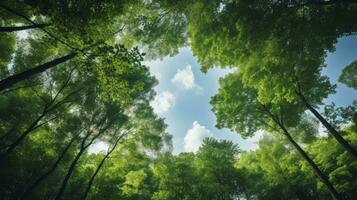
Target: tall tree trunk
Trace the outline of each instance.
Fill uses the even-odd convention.
[[[81,143],[80,150],[77,154],[75,158],[72,162],[63,181],[56,195],[55,200],[60,200],[67,186],[69,180],[74,170],[77,163],[81,156],[85,151],[94,141],[101,133],[99,133],[90,140],[88,144],[84,144],[91,135],[91,132],[88,132],[86,136],[83,138]]]
[[[68,143],[59,156],[56,161],[51,167],[50,169],[49,169],[37,179],[25,190],[23,194],[20,198],[20,200],[23,199],[27,199],[28,195],[30,195],[35,188],[44,180],[51,174],[53,173],[67,152],[68,150],[76,139],[78,137],[73,137],[69,143]]]
[[[317,175],[327,188],[331,195],[334,199],[338,200],[342,199],[338,193],[337,191],[329,180],[328,177],[323,174],[323,173],[310,157],[307,154],[294,140],[289,133],[284,127],[282,127],[283,131],[283,133],[287,138],[289,141],[295,148],[303,158],[310,166],[315,174]]]
[[[84,152],[86,148],[82,148],[77,154],[75,158],[72,162],[62,183],[59,190],[58,191],[56,195],[55,200],[60,200],[62,198],[63,192],[64,192],[70,178],[74,170],[77,163],[81,156]]]
[[[29,69],[25,71],[8,77],[0,81],[0,91],[2,91],[21,81],[25,80],[33,76],[34,75],[41,73],[47,70],[48,69],[52,68],[59,64],[63,63],[74,58],[76,55],[77,54],[73,52],[65,56],[57,58],[51,61],[37,66],[33,68]]]
[[[19,26],[11,27],[0,27],[0,32],[14,32],[19,31],[32,29],[37,28],[43,28],[50,25],[51,24],[34,24],[30,25]]]
[[[63,181],[59,190],[56,195],[55,200],[59,200],[61,199],[67,185],[70,177],[73,172],[78,161],[81,156],[88,147],[109,128],[112,126],[115,121],[116,120],[112,120],[109,122],[107,122],[108,124],[99,130],[90,140],[87,144],[85,144],[88,138],[93,134],[90,130],[82,140],[79,153],[77,154],[75,158],[72,162]],[[105,117],[99,122],[98,127],[101,127],[105,122],[106,117]],[[96,116],[96,112],[95,111],[93,115],[91,120],[93,123],[93,120]],[[113,151],[118,141],[117,141],[110,153]],[[113,117],[119,113],[120,112],[118,112],[113,115]],[[120,136],[118,140],[120,140]]]
[[[109,156],[109,154],[106,154],[103,158],[100,163],[97,167],[94,173],[91,177],[89,181],[84,194],[82,199],[84,200],[86,199],[88,195],[94,180],[96,176],[102,167],[106,160]]]
[[[101,161],[88,183],[87,187],[83,196],[82,200],[85,200],[87,197],[89,193],[94,180],[96,176],[102,167],[104,163],[106,160],[114,150],[118,144],[121,139],[124,135],[123,135],[119,137],[116,141],[112,148],[109,150],[108,151]]]
[[[280,127],[283,132],[284,135],[299,153],[312,169],[313,171],[325,185],[333,198],[333,199],[338,200],[342,200],[342,199],[337,191],[329,180],[328,177],[323,174],[323,173],[316,164],[308,155],[299,145],[299,144],[295,142],[288,131],[283,124],[284,123],[270,111],[267,107],[263,105],[264,108],[266,112],[276,124]]]
[[[324,117],[320,115],[318,111],[310,105],[302,94],[299,94],[299,95],[301,99],[304,103],[307,108],[308,108],[310,112],[312,112],[315,117],[319,120],[330,133],[354,158],[357,159],[357,151],[340,135],[337,131]]]

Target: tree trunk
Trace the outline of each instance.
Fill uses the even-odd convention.
[[[96,176],[102,167],[104,163],[106,160],[114,150],[118,144],[121,139],[124,135],[121,135],[117,140],[113,146],[107,153],[103,158],[100,163],[96,169],[89,182],[88,183],[86,190],[82,199],[82,200],[86,200],[86,199],[88,195],[94,180]]]
[[[76,56],[76,53],[71,53],[67,55],[59,58],[57,58],[51,61],[37,66],[31,69],[29,69],[25,71],[8,77],[0,81],[0,91],[2,91],[21,81],[25,80],[33,76],[34,75],[41,73],[57,65],[65,62],[72,59]]]
[[[70,178],[74,170],[77,163],[81,156],[84,152],[86,148],[82,148],[77,154],[75,158],[72,162],[62,183],[59,190],[56,195],[55,200],[60,200],[62,198],[63,192],[64,192]]]
[[[99,137],[110,127],[112,126],[115,121],[116,120],[111,120],[113,121],[108,122],[108,124],[98,131],[98,133],[93,136],[87,144],[85,144],[87,140],[92,134],[91,130],[87,134],[82,140],[80,150],[73,161],[72,162],[70,167],[63,181],[59,190],[56,195],[55,200],[59,200],[61,199],[67,185],[70,177],[74,170],[75,166],[77,163],[79,159],[86,149]],[[121,137],[119,137],[112,149],[108,152],[110,154],[118,143]],[[102,126],[105,121],[105,116],[104,119],[100,120],[99,127]],[[96,117],[94,114],[91,121]],[[118,111],[114,116],[119,113]],[[103,164],[105,160],[106,159],[104,159]],[[100,167],[98,170],[99,171]],[[94,176],[93,179],[94,181]]]
[[[51,24],[34,24],[30,25],[19,26],[11,27],[0,27],[0,32],[14,32],[19,31],[32,29],[37,28],[43,28],[50,25]]]
[[[300,94],[299,96],[304,103],[305,105],[313,114],[324,126],[337,141],[351,154],[353,158],[357,159],[357,151],[340,135],[337,131],[324,117],[320,115],[318,111],[311,106],[307,101],[304,96]]]
[[[44,111],[27,129],[22,133],[20,137],[15,140],[15,142],[14,142],[7,148],[5,152],[1,154],[1,156],[0,161],[11,153],[22,141],[25,137],[35,129],[38,124],[47,113],[48,112]]]
[[[303,158],[310,166],[315,174],[317,175],[327,188],[331,195],[334,199],[338,200],[342,199],[338,193],[337,191],[329,180],[327,176],[325,176],[319,168],[314,162],[300,146],[296,143],[287,130],[283,127],[281,127],[283,130],[283,134],[287,137],[290,142],[295,148]]]
[[[73,137],[69,143],[66,146],[59,156],[56,161],[51,167],[48,171],[43,174],[32,184],[25,190],[23,194],[20,198],[20,200],[23,199],[27,199],[28,195],[30,195],[35,188],[44,180],[51,174],[53,173],[67,152],[68,150],[71,146],[77,137]]]
[[[106,154],[103,159],[102,159],[100,163],[97,167],[94,173],[90,179],[87,186],[84,194],[82,199],[84,200],[86,199],[88,195],[94,180],[96,176],[102,167],[104,163],[109,156],[109,154]]]
[[[299,145],[299,144],[295,142],[288,131],[283,124],[284,123],[272,113],[271,112],[264,104],[263,106],[266,112],[271,118],[281,129],[289,141],[309,165],[312,169],[313,171],[325,185],[333,198],[333,199],[338,200],[342,200],[342,198],[329,180],[327,176],[325,176],[319,168],[314,162],[308,155]]]
[[[86,136],[82,139],[80,150],[77,154],[75,158],[72,162],[62,183],[59,190],[56,195],[55,200],[60,200],[62,197],[63,193],[65,190],[67,186],[69,180],[74,170],[77,163],[81,156],[85,151],[94,141],[100,134],[101,133],[99,133],[91,139],[89,143],[85,145],[85,143],[90,136],[91,136],[91,132],[88,132]]]

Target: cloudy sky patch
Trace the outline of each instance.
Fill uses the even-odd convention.
[[[174,76],[172,77],[171,82],[182,88],[186,90],[194,90],[201,91],[202,89],[202,87],[196,83],[195,82],[195,78],[194,74],[192,70],[192,66],[191,65],[187,65],[185,68],[181,69],[177,69],[177,70]]]
[[[200,124],[196,121],[194,121],[191,129],[188,130],[184,138],[184,150],[188,152],[196,152],[202,144],[205,137],[213,137],[213,135],[209,129],[208,129],[204,126]]]
[[[162,91],[164,92],[159,92],[155,97],[153,101],[149,104],[153,107],[155,113],[159,114],[163,114],[167,112],[173,107],[175,103],[175,99],[174,96],[171,92],[167,91]]]

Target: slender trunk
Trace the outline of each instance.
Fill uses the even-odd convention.
[[[69,180],[74,170],[77,163],[81,156],[89,146],[93,143],[96,138],[96,137],[100,135],[99,133],[91,139],[89,143],[88,144],[84,144],[91,135],[91,132],[88,132],[86,136],[83,138],[81,143],[80,150],[77,154],[75,158],[72,162],[62,183],[56,195],[55,200],[60,200],[67,186]]]
[[[34,24],[30,25],[19,26],[11,27],[0,27],[0,32],[14,32],[19,31],[32,29],[37,28],[43,28],[50,25],[51,24]]]
[[[270,117],[281,129],[289,141],[299,153],[308,164],[309,164],[313,171],[325,185],[333,198],[333,199],[338,200],[342,200],[343,198],[339,195],[337,191],[329,180],[328,177],[323,174],[323,173],[316,164],[308,155],[299,145],[299,144],[295,142],[288,131],[283,124],[282,120],[281,120],[272,113],[271,112],[264,104],[263,106],[266,112]]]
[[[92,132],[88,132],[86,136],[82,139],[80,150],[71,164],[71,165],[63,181],[59,190],[56,195],[55,200],[59,200],[61,199],[67,185],[70,177],[74,170],[75,166],[77,163],[80,157],[88,147],[110,127],[112,126],[115,121],[115,120],[110,121],[112,122],[108,122],[108,124],[103,128],[98,131],[98,133],[93,136],[87,144],[85,144],[87,140],[92,134]],[[119,137],[112,149],[109,151],[109,155],[112,152],[119,141],[121,137]],[[101,119],[103,120],[100,120],[99,127],[102,126],[105,121],[105,118]],[[97,116],[95,115],[94,115],[93,114],[91,122]],[[119,113],[118,111],[113,117]],[[103,162],[104,163],[105,159]]]
[[[20,137],[15,140],[15,142],[14,142],[7,148],[5,152],[1,154],[0,160],[1,160],[10,154],[22,141],[25,137],[35,129],[38,124],[47,113],[48,112],[44,111],[27,129],[22,133]]]
[[[21,81],[23,81],[33,76],[34,75],[41,73],[49,69],[74,58],[76,55],[76,53],[71,53],[67,55],[62,57],[57,58],[51,61],[37,66],[33,68],[29,69],[25,71],[8,77],[0,81],[0,91],[2,91]]]
[[[20,198],[20,200],[23,199],[27,199],[28,195],[30,195],[35,188],[44,180],[51,174],[53,173],[67,152],[69,148],[70,148],[74,141],[75,141],[76,137],[75,137],[71,139],[71,140],[66,146],[59,156],[56,161],[51,167],[48,171],[43,174],[31,185],[25,190],[23,194]]]
[[[103,159],[102,159],[100,163],[97,167],[94,173],[91,177],[89,181],[84,194],[82,200],[85,200],[86,199],[88,195],[94,180],[96,176],[102,167],[104,163],[109,156],[109,154],[106,154]]]
[[[77,163],[81,156],[84,152],[86,148],[82,148],[77,154],[75,158],[72,162],[62,183],[59,190],[56,195],[55,200],[60,200],[62,198],[63,192],[64,192],[70,178],[74,170]]]
[[[65,100],[72,95],[80,91],[82,89],[81,88],[72,92],[67,95],[61,100],[57,102],[56,101],[59,95],[67,85],[69,83],[70,79],[71,76],[69,76],[65,83],[62,86],[58,91],[54,98],[51,101],[45,105],[43,110],[40,116],[23,132],[19,138],[8,147],[4,153],[0,154],[0,161],[5,157],[11,153],[24,139],[27,136],[33,131],[38,128],[47,123],[49,121],[39,124],[39,123],[48,113],[54,110],[60,106],[66,103],[70,102]],[[55,119],[56,117],[53,118],[48,121]]]
[[[329,180],[328,177],[323,174],[323,173],[310,157],[307,154],[294,140],[289,133],[285,128],[281,126],[283,133],[287,138],[289,141],[295,148],[303,158],[310,166],[315,174],[317,175],[327,188],[334,199],[338,200],[342,199],[338,193],[337,191]]]
[[[89,182],[88,183],[88,184],[83,197],[82,200],[86,200],[86,199],[88,195],[94,180],[96,176],[102,167],[104,163],[106,160],[114,150],[118,144],[121,139],[124,135],[121,135],[116,141],[112,148],[111,148],[103,158],[100,163],[96,169]]]
[[[324,117],[320,115],[318,111],[311,106],[307,101],[304,96],[300,94],[299,96],[304,103],[305,105],[313,114],[324,126],[337,141],[351,154],[353,158],[357,159],[357,151],[340,135],[337,131]]]

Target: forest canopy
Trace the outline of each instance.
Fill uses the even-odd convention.
[[[355,36],[357,32],[357,0],[197,0],[146,0],[124,1],[105,0],[99,1],[77,0],[2,0],[0,4],[0,199],[9,200],[44,199],[147,200],[271,200],[284,199],[301,200],[320,199],[353,200],[357,195],[357,100],[343,107],[337,107],[335,103],[327,104],[325,99],[339,90],[322,71],[326,66],[327,53],[334,53],[338,39],[348,36]],[[214,68],[230,68],[229,72],[219,80],[219,88],[209,103],[216,118],[216,128],[228,129],[245,139],[263,133],[256,150],[246,151],[230,140],[205,137],[197,152],[173,153],[173,143],[164,118],[155,113],[151,103],[156,95],[154,87],[160,83],[145,63],[177,54],[183,46],[190,48],[204,74]],[[357,59],[348,65],[337,75],[340,83],[353,90],[357,89]],[[90,150],[100,143],[105,147],[96,153]]]

